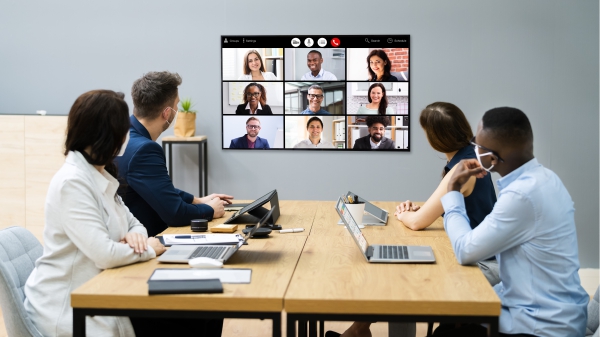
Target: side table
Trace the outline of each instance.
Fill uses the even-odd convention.
[[[166,156],[168,153],[168,169],[171,180],[173,180],[172,159],[172,144],[197,144],[199,149],[199,198],[208,195],[207,182],[207,136],[201,136],[187,137],[167,136],[162,138],[162,146]]]

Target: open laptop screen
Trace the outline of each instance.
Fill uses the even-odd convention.
[[[365,255],[368,247],[368,244],[358,225],[355,221],[350,212],[340,197],[336,205],[336,209],[352,236],[362,251]]]

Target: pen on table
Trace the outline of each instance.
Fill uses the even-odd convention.
[[[177,235],[176,234],[175,239],[189,239],[201,237],[201,235]]]
[[[280,233],[290,233],[303,232],[304,230],[304,228],[292,228],[294,229],[290,229],[280,230]]]

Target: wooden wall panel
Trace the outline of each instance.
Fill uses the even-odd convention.
[[[67,122],[67,116],[25,116],[25,181],[26,195],[25,200],[26,222],[26,228],[33,232],[40,240],[44,224],[44,213],[45,199],[50,181],[54,175],[62,165],[64,161],[64,147],[65,133]]]
[[[4,115],[0,117],[0,125],[2,125],[2,132],[0,132],[0,158],[2,158],[0,180],[0,228],[4,228],[12,226],[25,226],[25,160],[24,137],[24,116],[12,116]]]

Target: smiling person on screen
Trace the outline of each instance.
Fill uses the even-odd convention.
[[[318,117],[314,116],[309,119],[307,123],[307,130],[309,134],[309,139],[304,140],[296,144],[293,148],[307,148],[311,149],[320,148],[334,148],[333,144],[328,141],[324,141],[320,138],[323,131],[323,124],[322,120]]]
[[[337,81],[337,77],[332,73],[322,69],[322,65],[323,61],[322,55],[319,51],[315,50],[311,50],[307,55],[307,65],[310,71],[302,76],[301,80],[309,81],[313,81],[317,80],[322,81]]]
[[[262,138],[258,137],[261,127],[259,118],[254,117],[250,117],[246,123],[246,128],[247,134],[243,136],[233,139],[231,141],[229,148],[236,149],[269,149],[270,147],[267,139]]]

